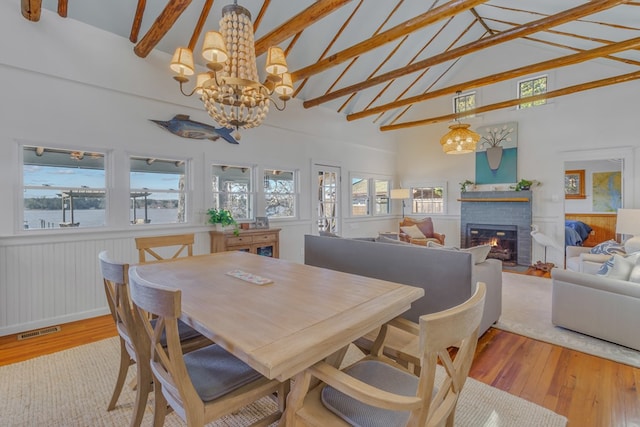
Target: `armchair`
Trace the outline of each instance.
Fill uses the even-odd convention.
[[[566,269],[578,272],[581,272],[591,274],[596,274],[603,264],[611,258],[612,254],[594,254],[590,253],[591,247],[571,246],[566,246]]]
[[[415,220],[406,216],[399,222],[399,240],[415,244],[426,246],[428,241],[434,241],[444,246],[445,237],[446,235],[434,232],[434,229],[432,219],[429,217],[419,220]],[[415,225],[425,237],[413,237],[401,229],[403,227],[409,227]]]

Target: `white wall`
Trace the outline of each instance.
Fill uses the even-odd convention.
[[[181,138],[159,128],[147,119],[168,120],[176,114],[187,114],[197,121],[212,123],[197,99],[182,97],[169,72],[169,55],[154,52],[144,60],[133,54],[133,45],[127,40],[43,10],[40,23],[29,22],[20,15],[19,2],[0,0],[0,142],[4,154],[0,158],[0,198],[3,202],[0,208],[0,335],[73,320],[107,312],[97,261],[97,252],[108,248],[114,256],[128,262],[136,262],[133,238],[139,235],[196,232],[196,253],[208,252],[209,240],[203,212],[211,205],[209,165],[213,163],[245,164],[260,167],[300,170],[300,217],[293,221],[271,221],[271,227],[282,227],[280,257],[302,262],[303,235],[312,231],[313,196],[311,170],[314,161],[341,166],[343,178],[344,235],[375,235],[378,230],[393,229],[400,211],[396,205],[395,216],[360,222],[348,218],[348,173],[352,171],[394,175],[396,161],[394,140],[368,123],[349,124],[343,116],[323,108],[304,110],[295,99],[284,113],[273,109],[264,125],[243,133],[240,145]],[[26,231],[21,229],[21,173],[18,146],[22,143],[53,147],[105,150],[116,169],[115,175],[107,185],[113,192],[128,193],[128,154],[190,159],[194,184],[190,195],[195,216],[185,225],[134,227],[124,223],[101,230],[82,230]]]
[[[589,213],[593,212],[593,178],[591,174],[601,172],[622,172],[622,162],[618,159],[607,159],[609,160],[587,161],[573,161],[565,162],[565,170],[584,170],[585,176],[584,183],[585,195],[585,199],[565,199],[565,213]]]
[[[640,171],[637,149],[640,145],[640,135],[636,132],[638,117],[637,96],[640,91],[640,81],[626,83],[552,99],[547,106],[519,110],[514,108],[490,112],[464,121],[470,123],[472,129],[493,124],[516,121],[518,125],[518,156],[517,177],[541,181],[541,186],[533,188],[533,217],[540,230],[560,242],[564,242],[564,160],[586,160],[627,157],[625,165],[625,207],[640,207],[640,186],[636,171]],[[460,208],[458,183],[468,179],[475,182],[475,155],[444,155],[438,141],[448,130],[448,122],[391,132],[398,141],[398,174],[401,182],[432,181],[446,180],[449,188],[448,215],[434,219],[437,230],[445,230],[448,236],[458,237]],[[626,73],[629,69],[619,68],[604,60],[598,60],[591,63],[557,70],[549,74],[549,91],[595,79]],[[511,81],[478,89],[481,105],[516,98],[516,82]],[[438,116],[444,111],[451,111],[451,98],[438,98],[434,104],[414,105],[416,117]],[[481,64],[467,62],[464,67],[469,71],[457,77],[456,81],[465,81],[478,76],[474,73]],[[547,260],[562,266],[564,262],[562,251],[548,250]],[[543,259],[543,250],[533,245],[533,261]],[[494,57],[488,51],[481,61],[500,61],[503,57]],[[529,64],[550,58],[532,55],[526,59]],[[447,239],[448,244],[459,244],[456,240]],[[603,157],[595,155],[604,150]]]

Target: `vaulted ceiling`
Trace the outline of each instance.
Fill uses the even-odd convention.
[[[251,12],[256,34],[256,51],[263,63],[267,47],[276,44],[284,48],[294,81],[295,95],[308,109],[322,104],[344,114],[348,120],[369,120],[388,130],[448,121],[455,118],[450,109],[411,108],[443,97],[450,98],[458,92],[488,87],[503,81],[549,72],[557,68],[597,60],[611,65],[612,74],[594,81],[587,77],[577,85],[553,88],[546,97],[566,96],[589,89],[640,79],[640,1],[584,0],[356,0],[241,0],[240,4]],[[198,57],[204,32],[218,28],[222,9],[230,0],[93,0],[20,0],[24,18],[37,21],[43,8],[130,39],[133,52],[143,60],[154,48],[172,54],[177,46],[191,46]],[[460,68],[472,58],[475,65],[490,50],[494,59],[504,52],[505,60],[481,65],[472,79],[460,79]],[[521,102],[511,97],[497,103],[478,106],[477,113],[511,107]],[[528,50],[544,51],[546,60],[534,62],[528,59]]]

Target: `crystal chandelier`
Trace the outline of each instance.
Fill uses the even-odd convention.
[[[181,47],[177,48],[169,67],[178,74],[173,78],[179,82],[181,91],[186,97],[198,93],[207,112],[220,126],[234,129],[258,127],[268,114],[272,94],[277,94],[279,99],[284,102],[281,108],[273,101],[274,106],[281,111],[286,107],[286,101],[290,99],[293,92],[293,86],[283,50],[278,47],[269,47],[266,64],[267,79],[264,84],[260,82],[257,72],[253,28],[249,11],[234,1],[233,5],[223,7],[219,33],[215,31],[206,32],[201,53],[210,71],[196,75],[196,87],[189,93],[184,92],[183,86],[195,72],[192,49]],[[234,136],[239,140],[239,132]]]
[[[476,149],[476,144],[480,139],[480,135],[469,129],[470,124],[464,124],[457,122],[454,124],[449,126],[450,131],[441,138],[440,140],[443,150],[446,154],[464,154],[474,152]]]

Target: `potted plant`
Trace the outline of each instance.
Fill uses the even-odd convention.
[[[208,223],[215,225],[216,230],[221,231],[228,230],[232,225],[237,231],[237,223],[234,219],[229,211],[225,209],[218,209],[212,208],[207,211],[209,218]]]
[[[531,186],[538,185],[538,182],[534,180],[530,180],[522,179],[514,186],[515,191],[523,191],[530,190]]]
[[[461,192],[463,193],[469,190],[474,184],[475,183],[471,181],[467,179],[467,180],[464,181],[459,183]]]

